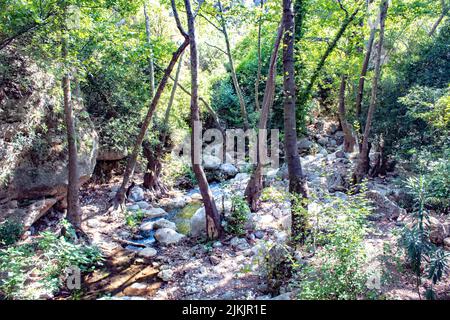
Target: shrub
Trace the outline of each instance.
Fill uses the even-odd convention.
[[[81,272],[88,272],[93,270],[96,266],[101,265],[102,257],[100,251],[95,246],[73,243],[64,237],[56,235],[50,232],[43,232],[40,236],[33,239],[31,243],[24,244],[13,246],[0,250],[0,290],[7,298],[24,299],[36,299],[42,297],[42,295],[53,295],[62,287],[65,279],[65,272],[68,268],[79,267]]]
[[[366,223],[366,217],[370,212],[370,205],[362,193],[344,200],[337,198],[332,198],[330,203],[322,210],[321,215],[327,216],[327,231],[319,233],[316,229],[313,235],[314,241],[323,244],[317,250],[313,261],[299,270],[300,281],[298,285],[300,289],[299,298],[304,299],[355,299],[365,294],[366,290],[365,284],[369,275],[363,268],[366,258],[364,243],[367,228]]]
[[[19,239],[21,235],[23,230],[23,226],[18,222],[7,220],[1,225],[0,226],[0,246],[4,245],[6,246],[14,244]]]
[[[227,220],[226,231],[237,236],[245,234],[245,224],[251,211],[246,201],[242,197],[237,195],[233,195],[231,199],[232,204],[231,209],[231,213]]]
[[[144,219],[145,215],[143,211],[139,209],[135,211],[127,211],[125,214],[125,219],[126,225],[133,229],[134,228],[136,228],[141,222]]]

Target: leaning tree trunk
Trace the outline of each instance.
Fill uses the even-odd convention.
[[[189,39],[183,30],[184,41],[173,54],[168,66],[164,73],[153,98],[136,140],[133,151],[128,159],[122,183],[116,195],[114,208],[116,208],[124,203],[126,189],[130,179],[133,174],[142,143],[143,142],[149,125],[157,105],[171,73],[177,61],[185,49],[189,44]],[[172,1],[172,7],[174,12],[174,16],[179,30],[182,31],[174,1]]]
[[[442,13],[441,14],[433,25],[430,31],[429,32],[429,36],[433,36],[437,28],[443,19],[447,14],[449,11],[450,6],[445,2],[449,0],[441,0],[442,9]]]
[[[154,146],[147,140],[143,142],[143,152],[147,162],[146,172],[144,176],[143,186],[151,191],[154,197],[157,198],[167,193],[168,189],[161,180],[162,162],[162,157],[171,151],[172,145],[168,141],[168,125],[170,114],[174,99],[181,69],[183,53],[179,59],[177,70],[168,105],[166,109],[164,118],[158,139],[158,143]]]
[[[264,94],[263,103],[258,126],[260,136],[266,130],[270,109],[272,108],[274,96],[275,87],[276,67],[278,55],[278,51],[283,33],[283,25],[281,21],[278,31],[276,39],[270,61],[268,75]],[[260,151],[265,152],[265,149],[261,149],[260,142],[261,137],[258,137],[257,144],[257,164],[245,191],[245,197],[252,211],[256,211],[257,207],[257,203],[261,194],[263,187],[263,163],[261,162]]]
[[[367,45],[366,49],[366,53],[363,62],[358,85],[355,107],[357,120],[360,122],[361,118],[362,103],[363,97],[364,92],[365,78],[367,74],[369,63],[372,51],[376,30],[376,26],[371,25],[370,34]],[[362,133],[362,128],[360,125],[360,129]]]
[[[70,76],[67,70],[65,70],[62,80],[62,84],[64,100],[64,110],[67,135],[68,149],[68,176],[67,199],[67,219],[73,226],[77,230],[81,230],[81,218],[79,202],[79,180],[76,138],[76,133],[73,115],[73,107],[71,97]],[[63,27],[62,41],[62,45],[61,49],[62,53],[62,58],[64,62],[64,65],[67,69],[67,63],[66,63],[68,52],[68,36],[65,24]],[[63,19],[67,18],[65,9]]]
[[[356,144],[356,140],[353,134],[351,127],[347,121],[346,117],[345,100],[346,75],[341,75],[341,81],[339,94],[338,113],[342,129],[344,133],[344,146],[343,148],[344,152],[353,152],[355,144]]]
[[[192,15],[191,5],[189,0],[184,0],[187,14],[188,29],[190,45],[191,73],[191,145],[191,158],[193,170],[199,185],[200,193],[201,193],[205,209],[206,221],[206,231],[208,239],[214,239],[221,236],[222,231],[219,212],[218,211],[203,169],[200,163],[200,155],[202,143],[199,109],[198,104],[198,55],[196,43],[196,38],[193,13]]]
[[[149,70],[150,84],[150,88],[151,92],[150,97],[153,98],[155,91],[155,87],[154,66],[154,62],[153,49],[151,39],[151,37],[150,20],[148,15],[146,1],[144,1],[144,15],[145,19],[146,35],[146,39],[147,43],[149,46],[150,53],[149,60]]]
[[[362,140],[358,162],[353,175],[353,183],[359,183],[368,173],[370,168],[369,153],[369,136],[371,124],[377,101],[378,82],[380,77],[381,67],[381,58],[384,35],[385,23],[388,7],[388,0],[383,0],[380,9],[380,28],[379,39],[377,49],[377,55],[375,63],[375,72],[372,83],[372,87],[371,98],[367,116],[364,134]]]
[[[262,17],[263,16],[260,16],[258,20],[258,27],[257,54],[257,74],[255,82],[255,110],[258,111],[260,110],[259,95],[259,85],[261,78],[261,69],[262,65],[261,56],[261,37],[262,21]],[[260,2],[261,13],[260,14],[262,15],[262,13],[264,6],[264,1],[262,0]]]
[[[249,127],[248,117],[244,99],[238,80],[231,51],[231,47],[228,35],[227,27],[226,26],[226,22],[223,16],[223,9],[220,1],[218,1],[219,10],[220,14],[222,32],[224,36],[226,47],[226,51],[230,67],[230,71],[232,79],[238,98],[240,106],[241,115],[243,119],[244,125],[244,130],[247,130]]]
[[[296,91],[294,65],[294,32],[295,28],[292,4],[292,0],[283,0],[283,23],[284,27],[283,48],[283,68],[284,106],[284,122],[285,140],[284,140],[286,160],[288,165],[289,185],[289,190],[292,196],[291,204],[292,220],[292,228],[291,235],[293,240],[302,242],[305,238],[308,228],[307,207],[304,199],[308,198],[308,190],[305,176],[303,174],[297,147],[296,114],[296,98],[295,93]]]

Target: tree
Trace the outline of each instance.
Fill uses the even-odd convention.
[[[344,144],[343,148],[344,152],[353,152],[354,147],[356,143],[356,140],[353,134],[351,127],[347,121],[346,115],[345,100],[346,75],[342,74],[341,79],[339,94],[338,109],[338,114],[342,129],[344,133]]]
[[[260,136],[257,141],[257,165],[250,179],[245,191],[245,196],[250,208],[254,211],[256,211],[257,203],[263,187],[263,164],[261,161],[261,156],[266,150],[260,146],[261,137],[267,127],[267,123],[269,116],[270,110],[273,104],[275,88],[276,67],[279,47],[283,33],[283,24],[281,21],[278,31],[270,61],[268,73],[261,112],[258,127]]]
[[[358,88],[355,105],[356,115],[357,119],[360,120],[361,116],[362,101],[363,99],[365,80],[367,73],[370,59],[372,51],[376,30],[376,26],[374,23],[370,23],[370,19],[369,21],[370,29],[370,33],[368,41],[366,48],[366,54],[365,54],[362,66],[358,84]]]
[[[146,40],[150,50],[149,63],[149,70],[150,84],[150,88],[151,92],[150,97],[153,98],[155,91],[155,87],[154,66],[154,61],[152,44],[151,39],[150,20],[148,15],[146,1],[144,1],[144,14],[145,20],[146,36]]]
[[[77,231],[81,231],[81,216],[79,202],[79,181],[78,162],[76,138],[76,131],[74,121],[72,98],[71,100],[70,75],[68,70],[68,33],[66,21],[67,17],[67,4],[64,2],[62,10],[63,10],[61,30],[62,30],[61,41],[61,54],[65,70],[62,80],[62,84],[64,101],[64,110],[68,148],[68,175],[67,198],[67,219]]]
[[[304,206],[304,199],[308,198],[308,190],[306,178],[303,174],[297,147],[296,112],[296,91],[294,65],[294,33],[295,27],[292,0],[283,0],[283,24],[284,28],[283,43],[283,77],[284,99],[284,130],[285,138],[284,140],[286,159],[288,165],[289,185],[289,191],[292,195],[292,238],[299,237],[304,240],[307,230],[307,217],[303,210],[307,210]]]
[[[441,0],[442,11],[440,15],[433,25],[429,32],[429,36],[433,36],[437,28],[443,19],[447,14],[449,12],[450,6],[447,2],[449,0]]]
[[[189,44],[189,39],[187,35],[182,29],[177,12],[175,2],[172,0],[172,6],[177,27],[184,37],[184,41],[172,55],[172,57],[164,73],[148,109],[148,111],[138,134],[132,153],[128,159],[122,183],[116,195],[114,208],[116,208],[120,205],[122,205],[125,199],[125,193],[131,176],[133,175],[138,155],[140,151],[140,148],[143,142],[148,128],[157,105],[171,73],[177,61],[185,49]]]
[[[262,16],[264,5],[264,1],[262,0],[260,2],[260,16],[258,19],[258,25],[257,46],[257,74],[255,82],[255,110],[259,111],[260,109],[259,96],[259,85],[261,78],[261,38],[262,20]]]
[[[224,16],[224,10],[221,1],[219,0],[217,4],[218,10],[218,17],[219,25],[217,25],[209,19],[206,16],[202,15],[206,20],[220,32],[223,34],[226,47],[226,51],[221,49],[219,50],[227,55],[232,81],[239,101],[241,116],[242,117],[244,130],[248,130],[249,126],[247,111],[244,98],[237,76],[234,61],[231,50],[231,46],[229,38],[227,26],[227,22]]]
[[[194,173],[197,180],[205,209],[207,238],[212,239],[221,237],[222,229],[220,221],[220,216],[204,172],[200,162],[200,154],[202,142],[201,137],[200,117],[198,103],[198,55],[196,41],[196,37],[194,21],[194,17],[192,13],[190,1],[188,0],[184,0],[187,17],[188,29],[188,36],[190,48],[191,82],[191,99],[190,103],[191,113],[191,160]]]
[[[358,183],[366,176],[370,169],[369,154],[369,137],[372,119],[376,107],[377,101],[378,82],[380,77],[381,69],[381,57],[384,38],[385,24],[388,8],[388,0],[382,0],[380,7],[380,28],[375,65],[375,71],[372,82],[372,87],[370,103],[367,115],[365,127],[360,150],[358,162],[353,175],[353,179],[354,183]]]

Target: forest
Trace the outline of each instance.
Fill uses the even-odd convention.
[[[450,0],[0,0],[0,300],[449,300],[450,290]]]

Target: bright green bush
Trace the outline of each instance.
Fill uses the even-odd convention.
[[[23,227],[20,223],[13,221],[6,220],[1,226],[0,224],[0,246],[4,245],[8,246],[14,244],[19,238],[22,233],[23,229]]]
[[[245,199],[238,195],[233,195],[231,199],[232,204],[230,216],[227,219],[226,231],[231,234],[239,236],[245,234],[245,224],[251,211]]]
[[[64,237],[56,235],[50,232],[43,232],[30,243],[13,246],[0,250],[0,292],[8,298],[15,299],[36,299],[41,297],[55,294],[64,284],[65,276],[65,272],[68,268],[79,267],[81,272],[88,272],[94,270],[96,266],[100,266],[103,259],[99,249],[94,246],[79,244],[71,242]]]

